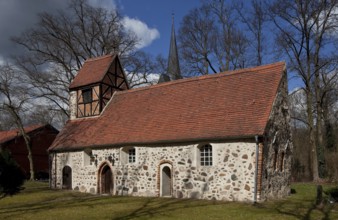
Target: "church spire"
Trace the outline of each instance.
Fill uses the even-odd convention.
[[[161,74],[160,78],[158,82],[158,83],[167,82],[167,81],[181,79],[182,77],[180,71],[179,63],[177,46],[176,41],[175,31],[174,24],[174,14],[172,14],[172,24],[171,35],[169,52],[168,61],[167,73],[165,74]]]
[[[169,55],[168,59],[168,63],[167,74],[170,76],[171,80],[181,79],[182,77],[180,71],[179,63],[177,46],[176,41],[175,31],[174,24],[174,14],[172,14],[172,26],[170,44]]]

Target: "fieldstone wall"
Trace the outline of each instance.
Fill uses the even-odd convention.
[[[254,196],[255,156],[256,144],[253,142],[235,142],[231,143],[212,143],[213,162],[213,166],[201,166],[199,161],[200,153],[198,144],[177,146],[135,147],[136,151],[136,163],[130,163],[122,157],[124,152],[122,148],[113,148],[98,150],[92,150],[92,154],[96,156],[97,162],[89,162],[87,153],[83,151],[51,154],[51,162],[52,166],[51,175],[51,187],[58,188],[62,188],[62,171],[63,167],[68,166],[72,168],[72,189],[83,192],[98,193],[100,176],[99,171],[102,166],[107,165],[111,168],[113,174],[114,188],[113,194],[118,195],[149,196],[160,196],[161,182],[161,166],[166,165],[171,168],[171,196],[178,198],[214,199],[218,200],[235,201],[253,201]],[[109,156],[114,159],[113,163],[108,160]]]
[[[261,200],[265,200],[271,198],[282,198],[290,194],[291,163],[293,146],[292,142],[290,124],[290,117],[288,105],[288,99],[286,73],[283,78],[275,100],[266,131],[264,154],[262,176],[262,185]]]

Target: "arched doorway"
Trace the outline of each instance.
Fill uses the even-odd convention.
[[[106,164],[102,166],[101,171],[99,175],[100,175],[100,185],[99,183],[100,188],[99,192],[102,194],[113,194],[114,185],[113,182],[113,176],[111,168]]]
[[[172,194],[172,185],[171,168],[167,165],[163,165],[165,166],[161,166],[161,196],[166,197],[173,195]]]
[[[65,166],[62,171],[62,188],[65,189],[72,189],[72,171],[71,167],[67,166]]]

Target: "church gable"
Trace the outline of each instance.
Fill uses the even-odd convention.
[[[87,60],[73,81],[70,86],[71,96],[71,115],[73,115],[72,119],[99,115],[105,107],[113,95],[114,91],[120,91],[129,89],[129,87],[126,78],[119,60],[117,56],[109,55]]]

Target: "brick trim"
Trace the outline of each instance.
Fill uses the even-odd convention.
[[[263,167],[263,151],[264,145],[261,143],[260,142],[258,147],[259,149],[258,158],[258,162],[257,179],[257,196],[258,200],[260,200],[262,188],[262,183]]]

